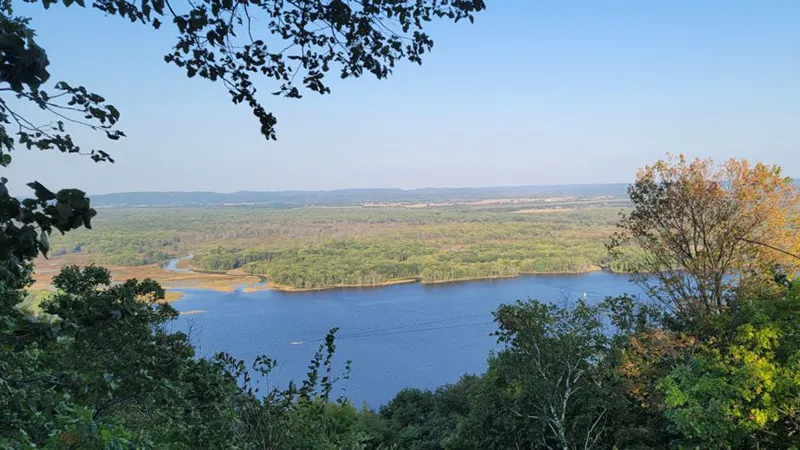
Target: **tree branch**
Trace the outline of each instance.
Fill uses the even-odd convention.
[[[748,239],[743,237],[738,238],[744,242],[746,242],[755,245],[761,246],[778,252],[799,260],[800,260],[800,255],[795,254],[780,248],[761,242],[753,240]]]

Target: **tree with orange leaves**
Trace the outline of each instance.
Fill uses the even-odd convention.
[[[628,191],[633,207],[632,211],[623,215],[608,247],[611,254],[617,260],[623,260],[630,250],[636,253],[636,267],[631,269],[633,280],[643,287],[650,296],[662,302],[674,313],[684,318],[695,318],[717,313],[731,306],[733,298],[758,291],[762,296],[766,288],[773,289],[776,283],[764,283],[766,277],[774,278],[776,271],[792,278],[800,269],[798,220],[800,209],[800,194],[792,179],[782,176],[780,167],[732,159],[720,165],[709,159],[688,161],[683,155],[670,156],[640,170]]]

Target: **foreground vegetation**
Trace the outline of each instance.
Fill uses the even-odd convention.
[[[107,289],[108,273],[101,268],[67,268],[55,280],[60,292],[43,304],[40,322],[30,323],[6,308],[3,323],[16,323],[14,331],[4,327],[3,342],[0,448],[95,448],[182,448],[369,449],[649,448],[796,448],[800,443],[800,293],[795,283],[774,282],[783,293],[779,298],[738,300],[736,310],[695,324],[631,298],[614,298],[594,307],[579,302],[564,308],[532,301],[502,306],[495,312],[499,338],[506,348],[490,358],[487,372],[432,391],[404,390],[378,411],[358,410],[337,394],[336,380],[347,375],[347,367],[332,368],[330,357],[335,350],[334,334],[330,335],[311,365],[308,379],[281,392],[262,384],[275,362],[259,357],[252,366],[222,353],[213,359],[196,358],[186,334],[168,332],[165,326],[178,315],[170,306],[153,302],[163,294],[156,283],[133,281]]]
[[[515,276],[526,273],[582,272],[608,266],[609,260],[604,245],[622,208],[604,206],[605,201],[563,201],[554,207],[541,201],[535,204],[415,208],[399,207],[365,208],[361,207],[277,209],[257,206],[243,207],[107,209],[97,220],[95,230],[81,230],[54,238],[51,244],[54,255],[86,254],[98,263],[115,266],[136,266],[164,262],[171,258],[193,254],[191,265],[199,270],[225,272],[234,270],[268,278],[273,284],[290,288],[312,289],[348,285],[376,285],[403,279],[437,282],[478,278]]]

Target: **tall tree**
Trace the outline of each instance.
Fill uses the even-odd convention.
[[[611,339],[603,324],[605,316],[602,306],[589,306],[582,301],[567,307],[558,307],[531,300],[510,305],[501,305],[494,314],[499,327],[496,335],[505,348],[490,358],[488,371],[476,386],[468,416],[460,426],[457,448],[503,449],[507,448],[592,449],[609,447],[607,428],[612,393],[600,366],[610,352]]]
[[[759,163],[751,166],[747,161],[732,159],[722,164],[715,164],[711,159],[687,161],[683,155],[659,161],[639,171],[635,182],[628,191],[634,209],[623,216],[609,246],[612,256],[618,259],[625,258],[627,249],[634,248],[636,265],[632,267],[633,279],[653,297],[661,301],[675,313],[685,316],[715,314],[729,306],[735,289],[744,291],[767,285],[762,283],[765,276],[772,276],[775,268],[792,275],[799,268],[797,223],[800,210],[800,195],[792,180],[781,175],[780,168]]]

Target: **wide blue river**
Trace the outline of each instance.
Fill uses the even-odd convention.
[[[387,287],[295,293],[273,291],[224,293],[202,290],[185,290],[185,297],[173,305],[180,311],[196,311],[180,317],[178,327],[188,330],[202,357],[223,351],[248,361],[261,354],[276,359],[279,364],[270,377],[270,384],[282,386],[290,380],[302,381],[310,360],[329,329],[339,327],[334,368],[343,372],[345,361],[352,360],[352,371],[350,381],[338,383],[337,396],[345,388],[347,397],[358,407],[365,403],[373,408],[386,403],[403,387],[432,389],[443,384],[456,382],[464,373],[481,373],[486,370],[489,353],[499,348],[490,334],[495,330],[491,313],[498,305],[528,298],[557,302],[582,298],[594,303],[607,296],[638,292],[625,275],[598,272],[582,275],[540,275],[509,279],[437,285],[406,284]]]

